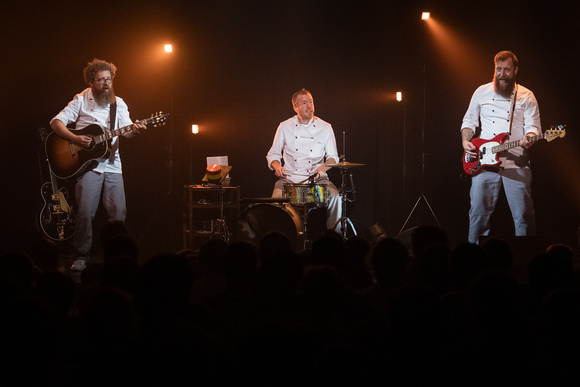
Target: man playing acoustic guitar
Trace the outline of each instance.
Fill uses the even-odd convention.
[[[50,125],[55,133],[72,144],[86,148],[90,148],[94,141],[91,136],[76,134],[66,126],[74,123],[77,130],[90,125],[96,124],[109,130],[131,125],[131,129],[122,135],[126,137],[132,137],[147,126],[137,121],[131,121],[126,103],[120,98],[115,96],[112,83],[116,73],[116,65],[101,60],[95,59],[84,68],[84,80],[89,87],[75,96],[62,111],[51,120]],[[92,223],[99,204],[101,193],[103,191],[103,204],[107,211],[109,221],[119,220],[124,221],[126,214],[126,205],[118,138],[111,138],[111,148],[109,154],[95,160],[95,166],[78,176],[75,188],[75,194],[77,205],[76,225],[73,239],[74,251],[74,262],[70,270],[81,271],[85,269],[92,245]]]
[[[495,71],[493,81],[479,87],[474,93],[461,125],[462,144],[465,154],[464,164],[470,164],[471,160],[479,160],[482,155],[472,141],[476,128],[481,127],[480,138],[484,141],[499,137],[508,138],[501,134],[507,134],[512,141],[520,141],[515,146],[499,154],[499,162],[473,171],[472,183],[470,192],[471,206],[469,213],[469,232],[468,239],[470,243],[478,244],[480,236],[488,236],[490,229],[490,218],[495,208],[502,185],[513,217],[516,236],[534,236],[536,231],[534,207],[531,192],[532,173],[530,167],[528,150],[541,133],[540,113],[535,96],[531,91],[515,82],[518,69],[518,59],[511,51],[501,51],[494,57]]]

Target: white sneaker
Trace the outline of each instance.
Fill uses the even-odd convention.
[[[76,259],[78,260],[75,260],[71,267],[71,270],[76,271],[82,271],[86,268],[86,264],[85,260],[80,259]]]

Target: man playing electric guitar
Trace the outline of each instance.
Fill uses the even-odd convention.
[[[113,89],[113,80],[116,74],[116,66],[111,63],[96,59],[86,65],[84,72],[84,79],[88,87],[74,97],[63,110],[52,119],[50,125],[55,133],[72,144],[89,148],[93,140],[89,135],[78,135],[67,129],[67,125],[74,123],[78,129],[94,124],[113,130],[122,126],[132,125],[132,130],[124,133],[123,137],[132,137],[147,126],[138,122],[132,123],[127,106],[123,99],[115,96]],[[109,221],[119,220],[124,221],[126,214],[126,207],[120,155],[119,154],[119,137],[111,139],[111,153],[97,160],[96,167],[85,172],[77,178],[75,193],[77,205],[76,225],[73,241],[75,258],[71,270],[81,271],[85,269],[92,245],[92,222],[99,204],[101,193],[103,191],[103,204],[107,211]]]
[[[483,168],[473,175],[470,193],[471,205],[469,216],[469,232],[468,239],[470,243],[479,244],[479,237],[489,235],[491,216],[496,206],[502,185],[513,217],[516,236],[534,236],[536,231],[534,207],[531,192],[532,173],[530,167],[528,150],[533,144],[534,137],[541,133],[539,106],[534,95],[529,89],[515,83],[518,67],[518,59],[511,51],[501,51],[494,57],[495,71],[493,81],[481,86],[474,92],[461,126],[462,144],[465,153],[464,157],[475,160],[479,157],[478,148],[472,141],[476,128],[481,124],[481,139],[490,140],[504,133],[509,135],[510,141],[518,141],[520,145],[499,153],[500,164]]]

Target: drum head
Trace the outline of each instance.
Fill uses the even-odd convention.
[[[278,231],[287,237],[290,241],[294,250],[302,247],[302,243],[304,239],[302,222],[298,214],[292,207],[287,205],[261,203],[248,206],[239,217],[236,225],[235,234],[235,239],[239,241],[249,241],[259,245],[261,238],[268,233],[272,231]]]

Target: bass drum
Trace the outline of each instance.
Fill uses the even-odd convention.
[[[283,204],[273,204],[259,203],[250,205],[242,212],[237,221],[235,232],[235,239],[239,241],[248,241],[259,245],[261,238],[268,233],[272,231],[278,231],[287,237],[290,241],[294,251],[301,250],[304,245],[305,235],[303,222],[297,210],[287,203]]]

